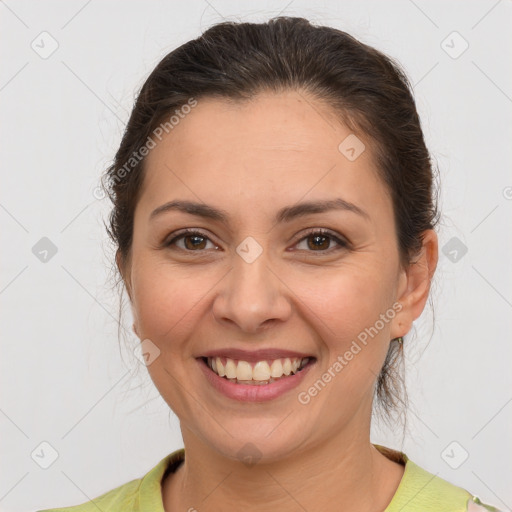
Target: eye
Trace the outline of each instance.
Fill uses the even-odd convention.
[[[177,245],[177,247],[186,251],[190,252],[201,252],[199,250],[206,249],[205,248],[206,241],[211,241],[205,234],[199,231],[192,229],[188,229],[183,231],[168,242],[164,244],[167,247],[173,245]],[[183,240],[185,245],[184,247],[178,246],[175,242]],[[199,249],[198,251],[195,249]]]
[[[316,229],[310,231],[300,239],[298,244],[305,241],[307,249],[306,250],[313,248],[314,249],[307,252],[331,252],[334,250],[338,250],[341,248],[346,248],[350,245],[346,241],[340,238],[329,230],[316,228]],[[331,241],[333,240],[337,243],[339,247],[334,249],[330,249]],[[307,242],[311,239],[311,243]]]
[[[315,228],[307,233],[299,240],[298,245],[305,240],[308,249],[314,248],[307,252],[332,252],[332,250],[338,250],[341,248],[347,248],[349,244],[332,232],[328,230],[320,228]],[[202,252],[206,247],[208,241],[212,243],[208,236],[202,232],[194,229],[186,229],[173,238],[169,241],[164,243],[165,248],[176,244],[178,248],[188,252]],[[339,247],[334,249],[330,249],[331,241],[335,241]],[[179,246],[176,242],[184,240],[184,246]],[[311,244],[307,243],[308,240],[312,240]],[[215,250],[219,248],[214,245]]]

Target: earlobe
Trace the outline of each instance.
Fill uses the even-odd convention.
[[[397,317],[397,323],[400,328],[392,335],[396,337],[405,335],[412,328],[412,324],[421,314],[424,309],[430,291],[431,283],[433,277],[437,266],[438,258],[438,239],[435,230],[428,230],[423,233],[423,246],[420,253],[409,266],[401,275],[402,285],[399,289],[405,288],[398,299],[403,307]]]

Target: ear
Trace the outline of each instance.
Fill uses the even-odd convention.
[[[122,277],[124,284],[126,288],[131,302],[132,302],[132,296],[130,279],[130,275],[129,268],[128,270],[119,250],[117,250],[115,258],[117,267]]]
[[[391,331],[392,338],[403,336],[411,330],[413,321],[420,316],[425,306],[430,291],[431,283],[438,261],[438,238],[436,232],[432,229],[422,232],[423,245],[419,255],[416,258],[406,269],[402,269],[400,273],[398,289],[398,300],[401,304],[402,308],[395,317]]]
[[[135,310],[133,307],[133,299],[131,285],[131,274],[129,265],[123,259],[119,251],[117,251],[115,256],[116,264],[121,275],[129,297],[132,308],[132,313],[134,318],[134,322],[132,327],[135,334],[140,338],[137,328],[137,318]]]

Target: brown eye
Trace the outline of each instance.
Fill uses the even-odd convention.
[[[348,247],[348,243],[329,231],[325,230],[316,230],[310,232],[298,242],[300,243],[306,240],[307,252],[330,252],[330,248],[332,241],[335,241],[339,247],[332,250],[337,250],[341,248]]]
[[[314,249],[328,249],[330,245],[330,238],[329,236],[321,235],[311,235],[307,237],[307,240],[311,241],[311,244],[308,244],[308,247]]]
[[[188,230],[183,232],[165,244],[166,248],[167,247],[174,245],[179,248],[191,252],[199,252],[205,249],[208,241],[212,242],[206,235],[199,231],[192,230]],[[184,246],[180,246],[175,243],[182,240],[184,241]]]
[[[306,248],[299,249],[308,252],[314,252],[325,253],[334,251],[349,247],[347,242],[328,230],[316,229],[306,234],[303,238],[299,240],[298,245],[305,241]],[[201,252],[207,249],[208,242],[211,242],[215,249],[218,249],[205,234],[199,231],[190,229],[182,232],[173,238],[168,242],[164,244],[166,247],[175,246],[187,252]],[[333,242],[337,243],[338,247],[331,248]],[[176,244],[183,239],[183,246]]]
[[[206,244],[205,242],[206,238],[199,235],[186,235],[182,238],[185,242],[185,247],[192,250],[197,249],[204,249]],[[188,244],[187,241],[191,241]]]

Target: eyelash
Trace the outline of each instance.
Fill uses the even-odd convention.
[[[295,245],[314,235],[318,235],[330,238],[339,244],[339,248],[315,251],[311,250],[306,252],[328,254],[341,249],[349,247],[349,243],[335,235],[334,233],[329,230],[322,228],[315,228],[305,233],[305,234],[302,238],[297,241]],[[188,236],[198,236],[213,242],[206,234],[193,228],[190,228],[180,232],[168,242],[164,242],[164,247],[170,247],[177,241]],[[197,252],[200,253],[205,251],[205,249],[195,251],[187,249],[179,248],[183,251],[191,253]]]

